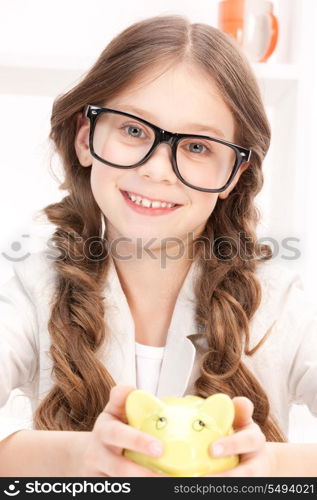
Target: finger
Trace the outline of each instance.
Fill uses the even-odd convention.
[[[126,399],[129,393],[136,389],[135,387],[127,385],[116,385],[111,389],[110,393],[109,400],[103,411],[108,413],[117,418],[127,423],[127,419],[125,409],[125,405]]]
[[[247,427],[247,428],[229,436],[218,440],[211,445],[210,454],[214,457],[218,457],[248,453],[258,452],[265,446],[266,439],[259,426],[254,422]]]
[[[100,427],[100,433],[102,442],[106,445],[110,445],[121,448],[125,448],[155,457],[160,456],[163,452],[163,443],[159,440],[148,434],[123,423],[119,420],[114,419],[110,414],[104,414],[103,417],[107,422],[107,426],[103,428]]]
[[[163,474],[156,473],[131,461],[120,455],[109,454],[109,458],[107,462],[103,461],[102,466],[107,472],[108,476],[117,477],[148,477],[146,476],[155,477],[163,477]]]
[[[254,409],[254,406],[251,400],[245,397],[234,397],[232,401],[233,401],[235,408],[235,415],[233,425],[234,428],[242,428],[248,425],[252,422],[252,417]]]

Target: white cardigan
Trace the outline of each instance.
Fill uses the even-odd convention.
[[[306,404],[313,415],[317,416],[317,303],[310,299],[303,290],[299,275],[272,261],[261,263],[257,271],[263,294],[261,303],[250,323],[251,338],[250,347],[256,345],[266,331],[274,324],[271,333],[263,345],[251,357],[243,355],[242,360],[258,379],[269,398],[272,412],[286,435],[288,431],[289,410],[292,403]],[[32,254],[23,261],[13,264],[14,274],[0,289],[0,407],[4,405],[13,389],[20,388],[30,400],[32,412],[52,387],[52,364],[49,354],[50,340],[47,327],[50,311],[50,304],[56,276],[53,266],[54,250],[44,250]],[[157,397],[170,395],[181,396],[192,393],[194,382],[199,373],[199,360],[206,346],[204,334],[198,331],[194,319],[195,304],[193,286],[197,270],[194,263],[189,270],[177,299],[167,337],[158,385]],[[136,376],[134,322],[112,259],[110,259],[110,267],[104,290],[107,306],[105,320],[109,328],[110,340],[104,344],[97,354],[117,383],[128,384],[137,387]],[[0,418],[0,439],[20,428],[32,428],[32,414],[12,415],[10,430]]]

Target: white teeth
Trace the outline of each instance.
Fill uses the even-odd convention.
[[[127,192],[128,195],[131,200],[137,204],[148,208],[150,207],[155,208],[170,208],[174,206],[175,206],[175,204],[164,202],[156,201],[152,201],[142,197],[131,194]]]
[[[151,207],[152,203],[151,201],[150,203],[150,201],[146,199],[142,199],[142,205],[146,207]]]

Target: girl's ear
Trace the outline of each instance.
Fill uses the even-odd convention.
[[[233,181],[228,187],[225,191],[221,192],[218,197],[221,199],[224,199],[228,197],[230,193],[234,188],[238,181],[241,175],[244,171],[249,166],[249,162],[244,162],[240,167]]]
[[[92,157],[90,153],[89,146],[89,136],[90,124],[89,119],[83,117],[82,113],[77,114],[76,131],[75,143],[74,143],[77,156],[80,163],[84,167],[92,165]]]

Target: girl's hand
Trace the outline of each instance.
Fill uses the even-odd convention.
[[[254,408],[253,404],[247,397],[235,397],[233,400],[235,407],[235,417],[233,425],[236,434],[219,439],[213,443],[210,449],[211,456],[217,457],[235,454],[240,455],[240,463],[235,467],[224,472],[210,475],[207,477],[251,477],[256,476],[263,477],[269,477],[273,475],[275,458],[270,447],[270,443],[267,443],[265,436],[258,425],[253,421],[252,416]],[[216,455],[217,444],[222,445],[222,449],[223,453]]]
[[[125,400],[129,393],[136,389],[131,386],[117,385],[111,389],[109,401],[102,413],[97,418],[94,427],[88,440],[88,444],[83,454],[80,473],[81,476],[90,477],[103,476],[126,477],[137,477],[142,476],[159,477],[160,475],[129,460],[122,455],[123,449],[126,448],[151,456],[158,456],[162,453],[152,453],[151,449],[157,450],[154,445],[160,445],[160,441],[149,435],[128,425],[125,413]]]

